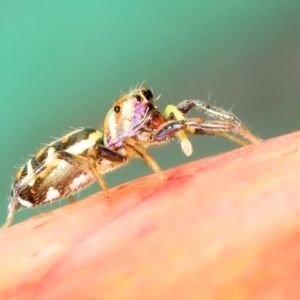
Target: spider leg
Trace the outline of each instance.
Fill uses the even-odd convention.
[[[243,146],[244,146],[252,142],[251,141],[247,142],[246,140],[244,128],[242,128],[231,123],[226,121],[206,120],[201,119],[197,118],[191,118],[186,120],[186,131],[190,134],[202,135],[219,136],[224,137]],[[240,138],[235,135],[239,135],[243,137],[243,139]],[[259,138],[256,143],[256,144],[260,143]],[[252,143],[255,143],[253,140]]]
[[[16,201],[17,199],[14,201],[12,200],[8,208],[8,213],[5,223],[2,225],[1,229],[3,229],[9,227],[13,220],[14,215],[16,210],[17,210],[18,201]]]
[[[67,196],[69,197],[67,198],[70,205],[71,204],[75,202],[74,196],[73,195],[69,195],[71,196]]]
[[[77,168],[83,171],[88,172],[88,171],[92,172],[99,185],[103,191],[107,199],[109,195],[107,186],[104,180],[100,174],[108,172],[107,165],[101,168],[101,163],[105,160],[111,163],[109,167],[112,168],[120,164],[124,163],[125,158],[115,151],[98,144],[91,148],[88,152],[86,156],[75,155],[65,151],[61,151],[57,152],[57,158],[62,159]],[[100,166],[100,172],[96,168]]]
[[[138,141],[130,137],[123,139],[123,144],[125,145],[127,149],[129,148],[134,154],[132,155],[138,155],[153,171],[153,172],[157,174],[161,181],[165,181],[165,178],[160,168],[156,162],[143,146],[140,145]]]
[[[200,100],[185,100],[178,104],[177,108],[181,113],[185,115],[190,109],[195,108],[205,114],[211,117],[224,122],[225,123],[229,123],[233,125],[233,130],[229,130],[239,135],[246,140],[253,144],[261,144],[262,140],[253,134],[244,126],[242,122],[237,116],[232,113],[217,107],[211,105],[207,103]],[[245,142],[243,142],[239,138],[233,137],[230,133],[226,132],[221,132],[217,135],[227,138],[245,146]]]
[[[165,123],[158,128],[152,137],[152,142],[162,142],[170,140],[175,135],[181,132],[184,132],[190,134],[201,135],[220,136],[224,137],[244,146],[248,144],[245,140],[235,136],[235,135],[239,135],[245,138],[244,133],[244,129],[231,123],[227,121],[214,121],[216,120],[208,121],[203,119],[197,118],[188,118],[190,119],[178,120],[172,120]],[[183,150],[184,154],[186,152]]]
[[[85,172],[92,172],[99,185],[103,191],[106,198],[108,198],[108,189],[106,184],[104,180],[97,170],[97,159],[99,159],[100,158],[95,158],[89,151],[87,157],[86,157],[79,155],[72,154],[68,152],[64,151],[60,151],[56,153],[55,152],[56,157],[54,159],[58,158],[64,160],[75,167]]]

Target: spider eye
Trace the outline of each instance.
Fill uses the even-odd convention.
[[[136,97],[135,95],[136,101],[140,102],[142,100],[140,95],[136,95]]]
[[[153,93],[148,89],[146,89],[142,91],[143,94],[145,98],[149,101],[153,99]]]
[[[118,113],[122,110],[121,109],[119,105],[118,105],[114,107],[114,111],[117,113]]]

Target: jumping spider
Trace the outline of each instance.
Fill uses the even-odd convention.
[[[168,142],[175,137],[179,139],[183,152],[187,155],[191,155],[192,147],[186,135],[187,134],[222,136],[243,145],[249,143],[258,144],[262,141],[250,132],[234,114],[208,104],[199,100],[185,100],[176,106],[168,105],[162,115],[154,104],[153,93],[143,86],[121,97],[113,106],[106,115],[104,125],[104,132],[90,128],[82,128],[72,132],[44,147],[23,166],[17,174],[13,186],[7,218],[3,228],[7,227],[11,224],[15,211],[23,207],[32,207],[48,203],[66,197],[72,202],[73,194],[95,181],[100,185],[106,197],[108,197],[108,189],[102,176],[110,171],[127,163],[133,157],[139,157],[158,175],[161,180],[165,180],[161,170],[146,148]],[[192,107],[217,120],[207,120],[199,118],[186,118],[186,114]]]

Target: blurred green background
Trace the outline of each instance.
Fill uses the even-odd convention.
[[[101,127],[105,114],[115,100],[124,92],[144,81],[147,87],[154,89],[154,95],[163,94],[157,104],[161,111],[169,103],[177,103],[184,99],[208,99],[210,93],[210,103],[229,109],[239,116],[254,133],[265,139],[294,131],[299,129],[300,100],[300,8],[299,1],[286,0],[260,1],[104,1],[44,1],[1,0],[0,5],[0,64],[1,138],[0,223],[4,223],[10,191],[10,186],[17,170],[45,143],[63,135],[73,128],[84,126]],[[232,149],[237,146],[221,138],[193,137],[194,153],[189,159],[183,155],[176,141],[150,151],[163,169]],[[152,173],[141,161],[135,160],[125,167],[105,176],[109,187]],[[16,222],[35,214],[65,204],[64,201],[49,206],[17,212]],[[91,189],[80,194],[79,198],[100,189],[95,184]]]

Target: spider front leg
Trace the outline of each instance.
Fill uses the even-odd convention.
[[[232,113],[211,105],[207,103],[200,100],[185,100],[178,104],[177,108],[181,113],[185,115],[190,109],[195,108],[200,111],[209,116],[217,119],[226,123],[229,123],[233,125],[233,129],[229,131],[236,133],[243,138],[247,140],[251,143],[256,145],[261,144],[262,140],[253,134],[245,127],[240,119]],[[220,135],[236,142],[243,145],[246,143],[230,134],[229,132],[220,130],[218,133],[217,130],[212,132],[215,135]]]
[[[152,142],[162,142],[167,141],[179,132],[184,131],[190,134],[202,135],[206,135],[223,136],[230,139],[243,145],[244,141],[230,134],[238,134],[243,136],[243,130],[239,127],[229,122],[223,121],[208,121],[203,119],[197,118],[188,118],[190,119],[178,120],[172,120],[165,123],[156,130],[152,137]]]
[[[240,128],[229,122],[223,121],[214,121],[216,120],[209,121],[197,118],[190,118],[186,120],[185,124],[186,126],[186,131],[191,134],[202,135],[216,136],[220,136],[224,137],[244,146],[248,144],[248,143],[232,134],[237,134],[243,136],[243,132]]]

